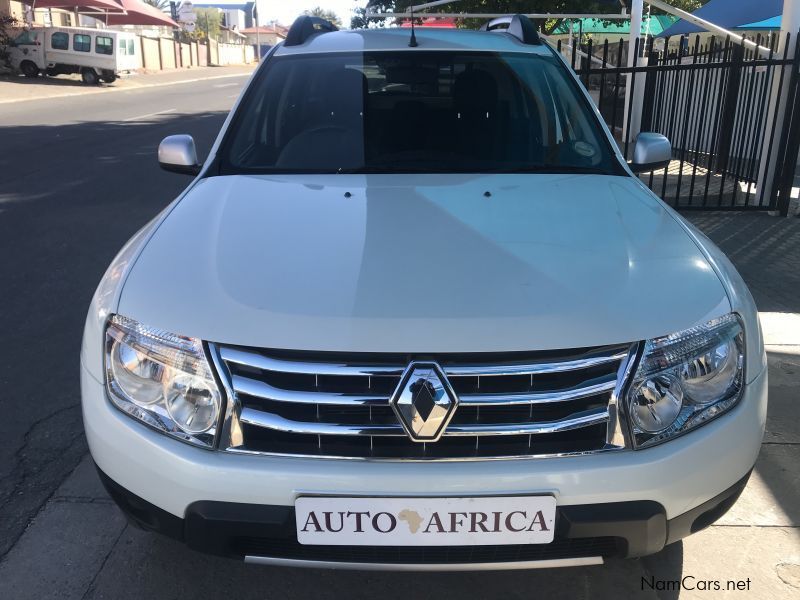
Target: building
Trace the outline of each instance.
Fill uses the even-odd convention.
[[[285,39],[288,31],[285,27],[278,25],[271,25],[267,26],[260,26],[257,30],[254,26],[241,30],[241,33],[247,36],[247,43],[255,45],[259,43],[262,47],[270,47]]]
[[[222,9],[223,17],[223,22],[224,26],[232,30],[236,30],[240,31],[248,27],[246,14],[244,10],[237,8],[233,9]]]
[[[240,30],[254,26],[253,15],[254,2],[248,2],[237,4],[206,2],[193,2],[193,8],[219,8],[223,13],[225,26],[232,29],[234,28]]]
[[[59,9],[38,9],[32,11],[30,2],[26,3],[19,0],[0,0],[0,15],[8,15],[13,17],[22,25],[28,23],[42,25],[54,25],[67,26],[78,25],[72,12]]]
[[[218,36],[216,41],[221,43],[230,44],[241,45],[249,43],[245,35],[235,28],[230,28],[223,25],[220,28]]]

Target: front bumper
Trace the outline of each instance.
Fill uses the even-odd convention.
[[[256,538],[280,540],[278,548],[298,547],[294,534],[293,507],[296,497],[309,494],[353,496],[481,496],[553,493],[559,506],[558,522],[567,555],[638,556],[654,552],[720,516],[735,500],[758,455],[766,418],[767,376],[765,371],[748,384],[740,403],[727,414],[682,437],[646,450],[609,452],[560,458],[453,462],[341,460],[253,456],[203,450],[169,438],[138,423],[111,406],[102,384],[82,368],[82,391],[85,429],[92,454],[100,470],[121,490],[127,490],[171,523],[190,546],[195,546],[196,521],[201,532],[215,530],[208,523],[220,519],[233,532],[238,521],[255,530],[267,524],[271,529]],[[242,556],[275,554],[267,547],[255,545],[253,549],[224,542],[222,553]],[[526,560],[527,553],[544,552],[529,546],[521,549],[516,561],[549,560],[544,554]],[[578,551],[574,538],[607,545]],[[221,518],[209,519],[206,511],[213,509]],[[629,534],[629,521],[642,533]],[[369,549],[373,564],[380,555]],[[285,556],[282,560],[307,560]],[[550,544],[548,553],[559,547]]]
[[[522,568],[600,563],[604,558],[644,556],[660,551],[664,546],[708,526],[722,516],[736,501],[747,483],[750,473],[722,493],[682,515],[668,521],[661,504],[651,501],[635,501],[558,507],[555,538],[550,544],[535,545],[432,547],[303,546],[296,540],[294,508],[289,506],[259,505],[209,501],[196,502],[189,506],[184,520],[166,512],[123,488],[98,469],[98,473],[106,489],[131,522],[140,528],[158,532],[183,542],[195,550],[260,563],[281,565],[371,569],[438,570]]]

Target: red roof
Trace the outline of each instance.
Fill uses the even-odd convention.
[[[287,29],[281,26],[259,26],[258,28],[254,27],[245,28],[239,30],[240,33],[247,34],[254,34],[257,32],[260,34],[275,34],[285,38],[287,34]]]
[[[417,26],[436,28],[455,28],[457,27],[455,18],[438,18],[432,17],[430,18],[423,19],[422,24]],[[399,26],[406,29],[411,27],[410,21],[406,21]]]

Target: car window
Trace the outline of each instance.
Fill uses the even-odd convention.
[[[113,55],[113,39],[109,37],[101,36],[97,36],[95,42],[95,50],[98,54],[109,55]]]
[[[51,48],[58,50],[68,50],[69,42],[69,34],[62,32],[57,32],[52,34],[51,39]]]
[[[91,37],[88,35],[78,34],[74,34],[73,39],[73,50],[78,51],[85,52],[89,52],[91,49]]]
[[[16,45],[36,45],[38,42],[38,32],[30,31],[24,31],[13,40]]]
[[[519,53],[459,52],[410,52],[404,51],[279,57],[272,59],[248,93],[233,122],[222,149],[222,172],[475,172],[621,172],[595,116],[573,80],[556,57]]]

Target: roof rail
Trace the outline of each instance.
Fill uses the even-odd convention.
[[[309,39],[317,34],[338,31],[338,28],[331,22],[321,18],[307,15],[301,15],[294,21],[289,30],[284,42],[284,46],[292,46],[301,45]]]
[[[532,21],[525,15],[518,14],[495,18],[485,23],[479,30],[502,33],[506,33],[520,40],[522,43],[532,45],[541,45],[542,41]]]

